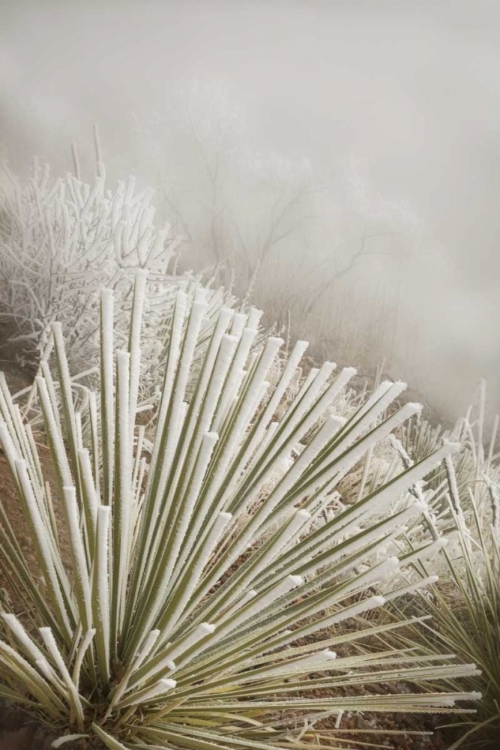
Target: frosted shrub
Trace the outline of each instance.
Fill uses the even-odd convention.
[[[222,307],[199,366],[194,359],[207,314],[207,295],[199,289],[192,302],[183,290],[175,292],[161,398],[150,460],[143,453],[144,427],[135,425],[141,355],[140,338],[144,285],[137,279],[129,335],[124,345],[114,329],[113,291],[101,294],[99,388],[76,402],[60,325],[54,325],[55,370],[44,365],[35,385],[56,480],[48,484],[33,433],[0,378],[0,438],[32,539],[40,575],[34,576],[0,502],[0,568],[11,585],[12,601],[2,592],[0,656],[0,695],[40,713],[63,731],[98,736],[108,748],[160,747],[200,749],[318,747],[336,732],[315,727],[316,720],[334,715],[341,726],[343,712],[450,712],[456,702],[478,697],[475,693],[421,687],[475,672],[474,666],[450,664],[448,654],[431,659],[413,647],[370,652],[365,639],[400,626],[368,624],[364,629],[343,628],[343,624],[433,582],[433,576],[409,585],[403,578],[409,561],[402,555],[376,557],[423,512],[415,498],[403,511],[391,513],[391,503],[457,447],[449,443],[348,508],[339,503],[327,523],[316,528],[315,522],[339,482],[369,449],[419,409],[410,403],[387,419],[382,415],[400,387],[384,384],[347,421],[328,414],[354,372],[327,363],[309,373],[277,422],[274,416],[307,346],[298,341],[272,388],[267,378],[283,341],[272,336],[256,348],[255,311],[244,314]],[[370,691],[370,687],[394,681],[409,683],[402,693]],[[426,552],[430,539],[413,554],[412,563]]]
[[[97,174],[92,185],[84,183],[74,173],[51,181],[48,165],[41,165],[35,160],[30,178],[23,182],[16,179],[4,166],[0,181],[0,317],[22,364],[38,365],[40,359],[48,359],[53,346],[52,325],[55,320],[64,321],[64,332],[70,365],[79,373],[97,364],[99,345],[97,318],[100,290],[105,286],[114,290],[117,301],[114,324],[118,345],[126,346],[128,323],[132,301],[131,286],[138,268],[144,270],[142,282],[147,288],[144,313],[143,356],[139,400],[144,404],[158,401],[165,341],[177,289],[181,289],[191,298],[200,284],[199,278],[189,273],[177,277],[171,267],[180,239],[174,236],[168,224],[158,230],[154,226],[153,189],[136,192],[134,178],[130,177],[127,183],[119,182],[114,190],[107,189],[104,165],[98,161]],[[209,312],[204,322],[204,336],[200,336],[200,347],[212,330],[216,314],[222,305],[231,305],[231,296],[220,289],[207,292]]]

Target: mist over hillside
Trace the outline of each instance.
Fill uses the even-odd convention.
[[[110,182],[135,174],[140,184],[155,187],[158,213],[169,218],[186,240],[180,261],[203,269],[227,262],[240,295],[249,294],[294,335],[309,338],[318,355],[374,369],[385,358],[385,370],[393,377],[403,377],[425,394],[446,418],[457,417],[481,376],[487,377],[491,409],[500,405],[500,347],[498,333],[500,264],[497,198],[500,186],[500,47],[500,8],[494,1],[431,2],[295,1],[104,2],[46,2],[2,2],[0,30],[0,141],[12,168],[25,172],[33,153],[49,161],[56,173],[71,169],[70,142],[78,142],[84,178],[93,171],[92,125],[98,123]]]

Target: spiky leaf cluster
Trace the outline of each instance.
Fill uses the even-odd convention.
[[[283,409],[283,399],[307,346],[299,341],[284,362],[279,377],[269,378],[284,341],[272,336],[256,347],[258,313],[221,308],[200,365],[194,360],[208,311],[207,295],[199,289],[193,298],[177,290],[169,330],[163,383],[151,457],[143,454],[145,427],[136,425],[141,359],[141,314],[145,285],[139,274],[134,290],[127,347],[117,349],[112,290],[101,292],[99,389],[76,399],[60,324],[53,325],[55,367],[44,362],[35,387],[56,480],[48,484],[32,429],[0,378],[0,438],[33,542],[39,575],[35,575],[0,502],[0,564],[15,593],[15,606],[4,597],[0,646],[0,695],[36,709],[62,728],[98,735],[108,747],[255,748],[319,747],[330,733],[314,726],[319,719],[359,711],[452,711],[455,701],[475,696],[465,693],[422,690],[421,685],[472,673],[475,667],[449,664],[449,656],[429,657],[407,648],[370,651],[361,647],[369,638],[396,626],[351,627],[359,616],[424,586],[428,580],[406,583],[401,574],[433,544],[431,538],[410,554],[387,554],[392,542],[422,515],[423,506],[410,494],[401,510],[391,511],[395,501],[456,447],[449,443],[347,507],[335,495],[335,487],[368,450],[419,409],[410,403],[387,418],[385,409],[402,390],[402,384],[383,382],[348,419],[334,416],[335,403],[355,371],[347,367],[337,375],[333,362],[312,369]],[[404,680],[420,687],[394,695],[367,687]],[[334,497],[335,505],[326,522],[319,520]]]

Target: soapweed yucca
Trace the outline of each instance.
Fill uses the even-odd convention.
[[[440,590],[437,586],[433,591],[433,596],[425,600],[423,609],[433,617],[432,625],[428,624],[427,637],[421,641],[427,644],[435,654],[442,647],[449,649],[464,661],[474,660],[480,669],[477,674],[468,676],[466,682],[468,689],[481,692],[483,696],[476,715],[462,717],[458,725],[461,731],[459,739],[451,746],[456,749],[467,740],[477,746],[495,747],[500,733],[500,526],[498,518],[499,502],[498,498],[499,488],[489,484],[495,506],[495,522],[482,528],[478,510],[473,495],[471,499],[474,521],[464,522],[459,510],[452,506],[451,511],[455,519],[460,548],[450,552],[445,548],[443,555],[447,564],[449,585]],[[422,575],[426,576],[426,566],[421,564]]]
[[[483,380],[479,393],[479,403],[476,409],[471,408],[456,427],[467,436],[458,453],[445,459],[439,469],[431,473],[432,489],[429,493],[428,518],[435,531],[441,531],[446,542],[439,557],[433,562],[432,571],[439,570],[442,583],[433,587],[431,596],[421,596],[405,608],[398,607],[399,617],[407,617],[409,611],[413,614],[431,614],[433,619],[411,635],[431,654],[437,654],[444,646],[465,662],[473,660],[481,671],[466,678],[467,689],[481,692],[483,697],[474,716],[462,716],[456,726],[461,730],[458,739],[449,749],[457,748],[466,742],[479,747],[496,747],[500,730],[500,468],[496,451],[498,417],[495,418],[491,435],[486,444],[485,413],[484,407],[486,388]],[[429,576],[429,565],[421,558],[414,566],[423,579]],[[410,465],[409,457],[403,453],[406,464]]]
[[[401,572],[429,549],[426,541],[411,555],[387,556],[387,547],[422,510],[415,500],[400,512],[390,513],[391,502],[455,449],[449,443],[348,508],[335,499],[336,511],[321,525],[315,521],[335,496],[334,487],[366,452],[418,409],[413,403],[385,418],[386,407],[401,392],[402,384],[384,382],[348,420],[332,415],[332,405],[355,371],[347,367],[335,378],[333,362],[311,370],[277,421],[274,416],[307,346],[298,341],[271,387],[268,376],[283,340],[271,336],[255,349],[257,315],[222,308],[195,378],[189,377],[208,302],[200,289],[192,303],[178,290],[170,328],[163,386],[151,458],[147,461],[143,451],[144,427],[135,425],[141,354],[140,341],[143,282],[136,282],[127,348],[115,350],[112,291],[102,291],[100,326],[100,373],[96,391],[76,403],[60,325],[54,325],[55,371],[45,362],[35,384],[56,479],[53,487],[46,482],[33,431],[0,378],[0,437],[32,538],[40,576],[34,575],[0,503],[0,564],[15,604],[3,593],[0,650],[0,695],[41,713],[59,727],[76,733],[97,735],[109,748],[162,747],[193,749],[319,747],[331,733],[313,726],[318,719],[358,711],[453,712],[455,701],[478,697],[474,693],[431,691],[428,683],[474,673],[474,665],[450,665],[449,656],[423,657],[413,649],[348,649],[396,626],[371,625],[361,630],[341,625],[429,582],[403,583]],[[395,695],[369,691],[370,686],[403,680],[419,688]]]

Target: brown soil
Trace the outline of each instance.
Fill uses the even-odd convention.
[[[51,743],[66,732],[55,730],[37,719],[24,710],[0,700],[0,750],[51,750]],[[77,739],[79,740],[69,741],[63,745],[64,750],[105,750],[104,745],[98,740]],[[70,734],[69,729],[65,734]]]
[[[0,750],[50,750],[51,742],[59,736],[52,730],[38,721],[25,711],[1,701],[0,706]],[[78,748],[77,743],[67,744],[68,748]]]

